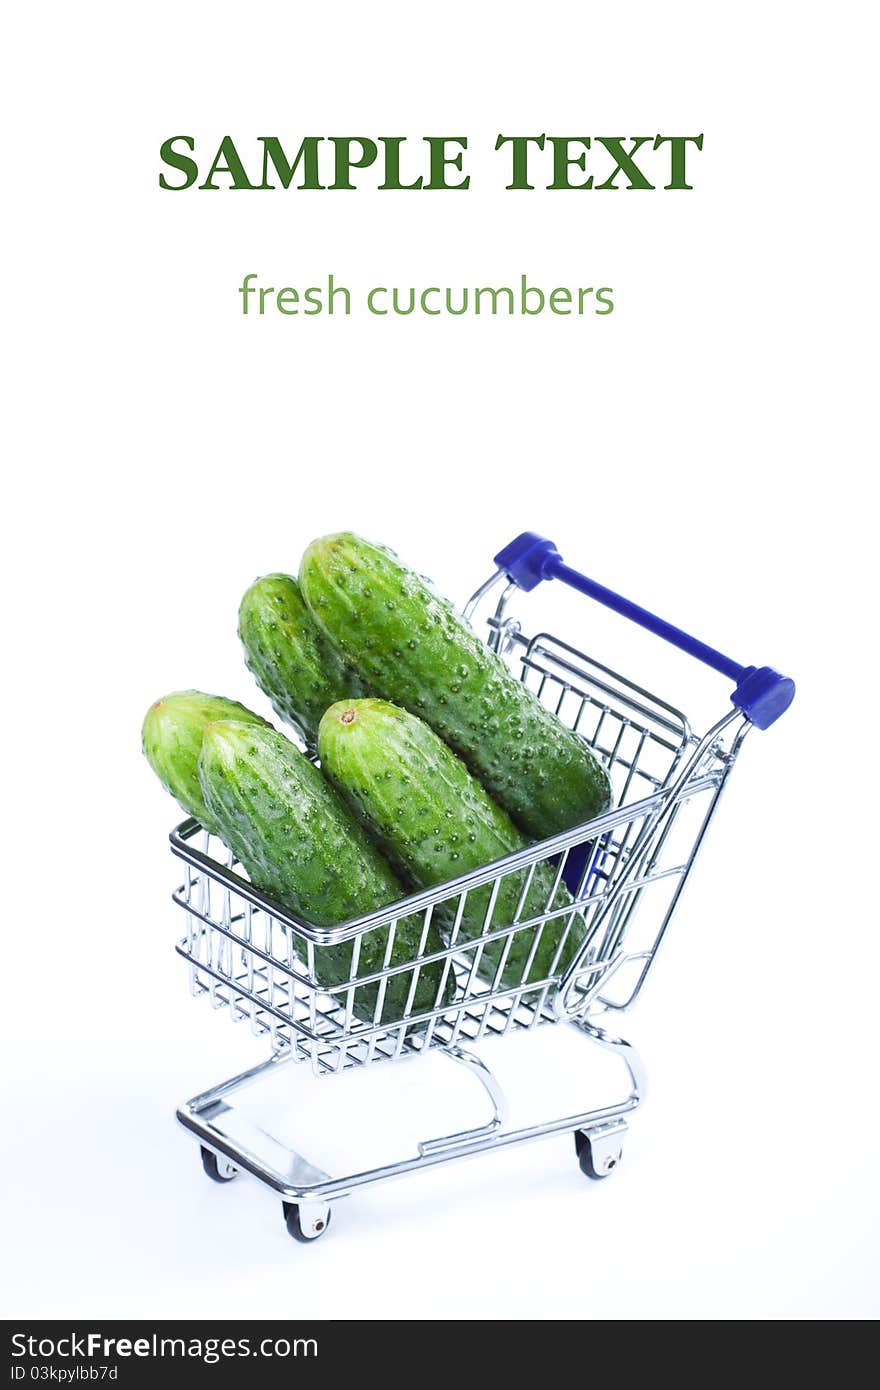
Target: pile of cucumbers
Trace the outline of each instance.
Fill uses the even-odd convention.
[[[292,726],[320,765],[260,717],[234,701],[192,690],[170,694],[152,704],[143,723],[143,747],[150,764],[180,805],[232,850],[254,885],[293,916],[326,928],[389,906],[415,890],[432,888],[596,816],[610,804],[608,774],[584,740],[561,723],[474,634],[448,602],[390,551],[346,532],[316,539],[304,552],[298,578],[276,573],[257,580],[242,598],[238,626],[247,665],[281,720]],[[492,902],[492,885],[471,890],[461,908],[457,895],[437,907],[426,931],[423,913],[397,919],[390,954],[388,926],[361,935],[356,978],[393,968],[384,980],[356,986],[352,1012],[363,1021],[385,1025],[448,1005],[455,981],[442,959],[406,969],[415,958],[443,951],[454,931],[456,945],[557,908],[552,921],[475,948],[479,977],[500,989],[543,980],[566,966],[583,938],[583,922],[549,862],[504,876]],[[351,979],[353,942],[314,948],[318,986],[331,989]]]

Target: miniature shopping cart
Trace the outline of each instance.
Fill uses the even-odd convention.
[[[466,615],[543,703],[586,739],[611,774],[613,808],[592,820],[406,900],[327,930],[294,918],[248,883],[224,846],[188,819],[171,834],[172,850],[185,864],[185,881],[173,896],[186,913],[187,931],[177,950],[189,963],[192,990],[265,1036],[272,1049],[267,1061],[183,1104],[177,1117],[199,1140],[205,1172],[219,1183],[248,1172],[281,1197],[288,1229],[297,1240],[312,1241],[328,1230],[332,1202],[366,1185],[474,1154],[564,1132],[573,1132],[580,1167],[589,1178],[608,1178],[619,1166],[627,1118],[643,1096],[643,1065],[631,1045],[598,1025],[597,1017],[630,1009],[641,991],[748,729],[768,727],[792,702],[795,684],[771,669],[742,666],[566,566],[552,542],[525,532],[496,556],[496,571],[467,604]],[[331,1075],[370,1064],[417,1056],[431,1049],[454,1060],[482,1083],[492,1110],[485,1124],[423,1141],[397,1161],[335,1176],[310,1163],[268,1113],[244,1123],[241,1103],[288,1062],[307,1062],[314,1073]],[[531,635],[509,610],[512,599],[554,577],[677,646],[735,682],[731,709],[702,735],[693,732],[684,714],[576,648],[544,631]],[[564,1020],[623,1063],[629,1088],[620,1102],[518,1127],[510,1125],[501,1088],[475,1047],[491,1037]],[[320,980],[320,949],[344,943],[350,951],[349,979],[329,987]],[[393,952],[398,922],[416,913],[423,924],[418,951],[405,961]],[[477,888],[486,905],[481,935],[459,937],[464,905]],[[535,979],[533,961],[547,926],[560,940],[546,975]],[[520,890],[513,920],[496,919],[500,885],[511,874]],[[531,887],[537,864],[551,863],[553,888],[538,915]],[[388,1022],[382,1006],[390,977],[401,974],[408,989],[394,988],[394,998],[405,1002]],[[529,932],[528,947],[511,958],[524,964],[513,980],[507,964],[514,937]],[[426,967],[437,984],[431,1008],[416,985]],[[377,934],[381,950],[362,949],[368,934]],[[441,950],[431,921],[446,923]],[[298,1111],[288,1099],[284,1124]]]

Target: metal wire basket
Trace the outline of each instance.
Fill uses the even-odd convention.
[[[526,532],[496,557],[497,570],[468,603],[466,613],[544,704],[587,740],[609,771],[613,793],[611,810],[591,821],[442,885],[328,930],[294,918],[254,888],[222,845],[189,819],[171,833],[172,850],[185,864],[185,880],[173,896],[186,913],[187,932],[176,949],[189,962],[191,989],[271,1041],[271,1067],[281,1060],[306,1060],[319,1075],[441,1047],[481,1078],[493,1104],[493,1117],[485,1127],[421,1144],[416,1157],[369,1173],[335,1179],[319,1175],[295,1154],[285,1168],[244,1146],[216,1118],[229,1115],[231,1093],[263,1071],[260,1067],[182,1106],[178,1118],[199,1136],[208,1175],[222,1180],[242,1166],[282,1193],[289,1229],[299,1239],[313,1239],[329,1225],[329,1199],[362,1184],[462,1153],[572,1128],[583,1170],[590,1176],[604,1176],[618,1163],[624,1115],[640,1100],[640,1064],[629,1044],[607,1035],[591,1019],[600,1014],[630,1008],[644,984],[748,728],[773,722],[793,698],[793,683],[770,669],[743,667],[565,566],[550,542]],[[512,595],[557,576],[737,680],[732,708],[704,734],[694,734],[684,713],[567,643],[543,631],[530,636],[507,611]],[[501,1093],[480,1057],[468,1049],[484,1038],[567,1019],[622,1056],[630,1072],[631,1090],[621,1105],[517,1130],[505,1129]],[[331,988],[321,982],[321,951],[343,943],[349,947],[349,979]],[[393,957],[398,921],[416,913],[423,923],[418,951],[408,960]],[[552,886],[538,915],[531,890],[537,864],[552,865]],[[554,955],[545,974],[534,969],[539,945],[547,931],[553,932]],[[478,903],[482,924],[478,935],[462,932],[465,905]],[[433,920],[447,924],[444,949],[426,950]],[[388,1018],[387,984],[394,975],[404,976],[393,997],[406,1003]],[[437,983],[428,1007],[418,982],[427,966]],[[498,913],[498,901],[520,903],[511,917]],[[361,959],[385,962],[381,970],[362,970]],[[379,952],[363,948],[370,933],[378,936]]]

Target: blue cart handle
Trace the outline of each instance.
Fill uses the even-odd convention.
[[[522,590],[529,591],[543,580],[555,578],[652,632],[735,682],[732,702],[759,728],[766,729],[786,711],[795,696],[794,681],[769,667],[744,666],[565,564],[552,541],[532,532],[523,532],[495,556],[495,562]]]

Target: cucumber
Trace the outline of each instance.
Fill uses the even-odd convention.
[[[205,729],[199,761],[199,777],[204,799],[225,843],[237,856],[252,883],[289,912],[319,926],[331,927],[390,905],[406,895],[396,876],[319,769],[284,736],[269,728],[223,719]],[[327,988],[344,984],[350,979],[354,942],[349,941],[330,946],[315,946],[315,970],[318,983]],[[399,918],[389,965],[403,965],[418,955],[424,921],[420,915]],[[389,1024],[404,1017],[414,972],[410,970],[389,976],[378,1022]],[[355,973],[360,977],[385,968],[388,927],[364,932]],[[437,1004],[443,961],[420,968],[410,1013],[429,1011]],[[352,1007],[358,1017],[373,1022],[379,997],[379,983],[357,986]],[[425,951],[442,951],[443,944],[435,928],[429,930]],[[306,943],[297,936],[297,952],[306,960]],[[344,1006],[345,994],[336,997]]]
[[[309,747],[314,748],[320,716],[331,703],[346,696],[356,697],[366,693],[359,679],[342,661],[337,652],[317,627],[302,598],[297,581],[290,575],[276,573],[257,579],[242,598],[238,618],[238,633],[244,648],[246,664],[278,715],[297,729]]]
[[[581,737],[563,725],[458,616],[450,604],[437,596],[424,580],[404,567],[392,553],[347,532],[314,541],[305,552],[300,569],[300,590],[316,622],[374,693],[421,716],[458,754],[525,833],[539,840],[585,822],[607,809],[611,793],[608,774]]]
[[[465,765],[421,719],[383,700],[363,699],[336,703],[323,715],[319,732],[319,754],[325,771],[404,877],[417,889],[432,888],[525,847],[527,842],[505,811],[495,803]],[[502,988],[538,981],[564,969],[584,935],[584,919],[574,912],[563,914],[542,926],[521,931],[512,937],[501,977]],[[537,864],[530,885],[526,868],[509,873],[501,880],[488,931],[573,903],[563,883],[554,892],[555,872],[547,862]],[[470,890],[465,901],[457,941],[466,942],[480,936],[491,903],[492,884]],[[507,944],[502,938],[485,946],[478,969],[483,979],[494,980]],[[456,898],[434,909],[448,944],[456,913]],[[539,932],[540,938],[531,965],[527,961]]]
[[[142,725],[142,746],[149,763],[166,788],[186,812],[212,833],[218,832],[207,809],[199,784],[197,766],[204,728],[213,721],[228,719],[269,727],[265,720],[235,701],[193,690],[172,693],[156,701],[148,710]]]

